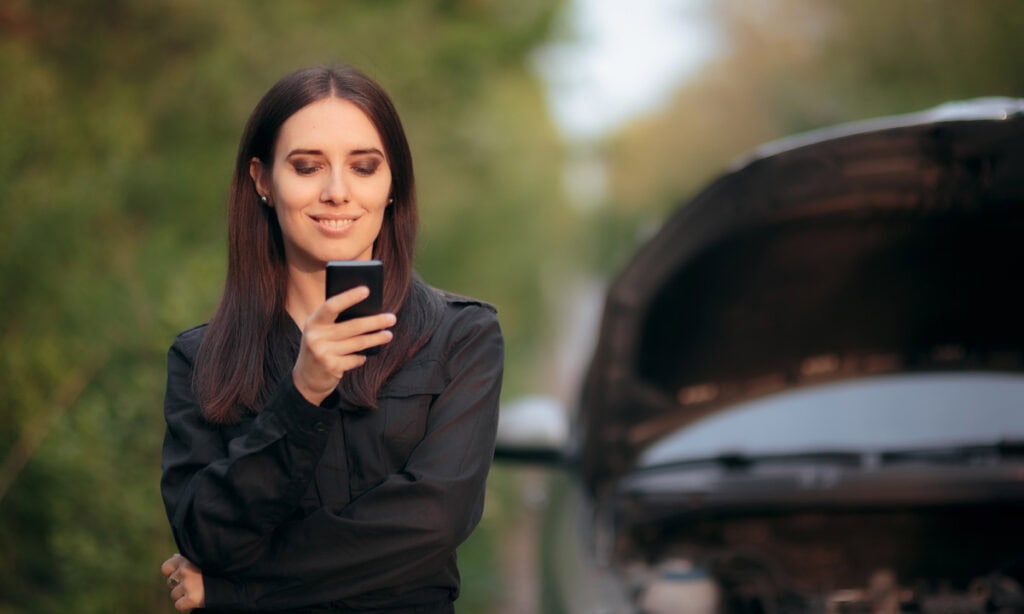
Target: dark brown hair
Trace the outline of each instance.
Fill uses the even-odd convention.
[[[386,209],[382,227],[373,248],[374,257],[384,261],[383,310],[399,314],[392,341],[362,367],[345,375],[340,390],[347,403],[361,407],[376,407],[376,396],[382,384],[424,344],[440,307],[438,295],[421,281],[414,280],[413,255],[418,222],[411,152],[397,112],[387,94],[376,82],[350,66],[309,67],[286,75],[269,89],[253,110],[241,137],[228,204],[228,265],[223,297],[207,328],[194,367],[194,386],[205,416],[212,422],[225,423],[237,421],[240,410],[259,411],[273,387],[291,369],[295,349],[289,347],[289,316],[285,309],[287,278],[283,240],[274,210],[261,203],[248,167],[255,156],[269,169],[280,126],[292,115],[309,104],[332,95],[357,105],[374,124],[382,141],[392,177],[391,195],[395,201]]]

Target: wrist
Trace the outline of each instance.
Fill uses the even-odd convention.
[[[292,374],[293,384],[297,392],[312,405],[319,405],[333,392],[334,388],[326,389],[320,389],[316,387],[308,385],[294,368]]]

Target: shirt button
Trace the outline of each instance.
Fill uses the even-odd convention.
[[[316,422],[314,425],[314,430],[317,432],[322,433],[327,432],[328,429],[327,429],[326,425],[322,422]]]

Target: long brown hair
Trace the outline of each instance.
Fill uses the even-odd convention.
[[[227,423],[237,421],[240,410],[259,411],[274,385],[289,372],[295,349],[288,344],[289,317],[285,309],[287,277],[283,239],[274,210],[261,203],[248,169],[254,156],[270,169],[279,128],[291,115],[310,104],[332,95],[357,105],[370,119],[380,135],[391,171],[393,203],[386,209],[383,224],[374,246],[374,257],[384,261],[383,310],[399,314],[392,341],[360,368],[345,375],[340,390],[344,399],[352,406],[375,407],[377,393],[385,381],[425,343],[440,308],[438,295],[421,281],[414,281],[413,257],[418,221],[411,152],[397,112],[387,93],[373,80],[349,65],[308,67],[286,75],[267,91],[251,113],[240,142],[228,204],[228,265],[223,297],[206,330],[194,367],[194,386],[205,417],[212,422]]]

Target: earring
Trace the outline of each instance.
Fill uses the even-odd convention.
[[[260,202],[261,200],[262,204],[266,205],[268,204],[268,200],[266,196],[264,195],[260,195]]]
[[[391,205],[392,204],[394,203],[394,197],[389,197],[387,204]]]

